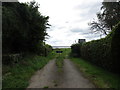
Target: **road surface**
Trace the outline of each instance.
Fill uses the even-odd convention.
[[[63,72],[58,72],[57,65],[56,67],[55,60],[51,60],[44,68],[36,72],[31,78],[30,83],[28,87],[29,88],[95,88],[95,86],[87,79],[83,76],[82,75],[82,74],[76,67],[69,59],[65,59],[64,61]]]

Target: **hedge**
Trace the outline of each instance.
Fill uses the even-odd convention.
[[[30,52],[26,53],[17,53],[7,54],[3,54],[2,57],[2,64],[5,65],[12,65],[16,64],[22,60],[23,58],[29,54],[33,54],[34,56],[34,53],[28,53]],[[50,52],[51,54],[52,50],[52,46],[51,46],[47,44],[42,48],[42,50],[43,48],[42,53],[39,54],[38,52],[37,55],[42,56],[48,56]],[[35,54],[36,54],[36,53],[35,52]]]
[[[105,39],[96,40],[89,42],[86,43],[82,45],[81,50],[81,56],[86,60],[88,60],[93,63],[97,65],[107,69],[110,70],[111,70],[113,65],[112,64],[114,60],[111,59],[111,44],[109,43],[111,40],[110,38],[103,38]],[[108,40],[109,42],[107,42]]]
[[[81,52],[80,49],[82,45],[83,44],[73,44],[71,47],[71,55],[74,57],[80,57],[81,56]]]
[[[23,57],[23,55],[21,54],[10,54],[6,55],[2,55],[2,64],[6,65],[18,63]]]
[[[113,38],[112,38],[112,43],[111,43],[111,46],[112,48],[111,48],[111,51],[112,51],[112,59],[114,60],[114,63],[117,65],[115,67],[117,71],[120,71],[119,69],[119,65],[120,65],[120,21],[119,24],[116,26],[115,30],[114,29]],[[120,73],[120,72],[119,73]]]
[[[79,47],[78,47],[79,45],[78,44],[74,45],[71,46],[72,52],[72,53],[76,54],[77,52],[78,56],[80,55],[83,59],[88,60],[88,61],[93,63],[94,64],[103,68],[109,71],[110,71],[114,72],[119,73],[120,57],[119,59],[120,51],[120,22],[112,31],[111,33],[104,38],[98,40],[94,40],[89,42],[84,43]]]

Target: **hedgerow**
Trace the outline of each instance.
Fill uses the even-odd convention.
[[[114,62],[113,65],[115,63],[114,69],[115,67],[116,71],[119,71],[120,71],[119,69],[120,61],[120,21],[119,23],[114,30],[114,31],[111,44],[112,60],[113,58]],[[120,73],[120,72],[119,72],[119,73]]]
[[[119,25],[118,23],[114,29],[113,29],[111,33],[106,36],[106,37],[101,39],[95,40],[81,44],[72,45],[71,47],[72,51],[73,54],[77,54],[77,55],[82,57],[82,58],[91,62],[94,64],[103,68],[110,71],[119,73],[119,67],[118,69],[120,63],[119,59],[120,60],[119,56],[120,52],[120,22]],[[80,45],[82,46],[79,46]]]
[[[80,49],[82,45],[83,44],[73,44],[71,47],[71,55],[75,57],[80,57],[81,56],[81,52]]]

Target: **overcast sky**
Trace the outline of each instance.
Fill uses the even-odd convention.
[[[46,39],[46,43],[51,45],[54,46],[71,46],[71,44],[75,43],[75,40],[78,41],[78,39],[86,39],[86,41],[88,41],[98,39],[100,38],[100,35],[91,34],[90,31],[88,24],[89,22],[93,20],[93,18],[96,19],[96,13],[100,11],[101,4],[102,0],[34,0],[40,4],[40,6],[39,10],[42,14],[43,15],[48,16],[50,17],[49,22],[52,26],[47,31],[47,32],[50,36],[49,39]],[[29,2],[32,0],[18,0],[21,2]]]

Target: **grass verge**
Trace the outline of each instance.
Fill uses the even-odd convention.
[[[96,85],[96,87],[101,88],[115,88],[116,90],[120,90],[120,86],[119,85],[120,79],[118,75],[114,74],[104,70],[103,69],[96,66],[82,59],[78,58],[70,58],[72,62],[73,61],[75,63],[80,70],[82,73],[83,71],[84,76],[86,77]]]
[[[69,51],[70,53],[70,49],[68,48],[63,48],[58,50],[63,51],[63,53],[58,53],[56,59],[56,64],[58,68],[58,72],[62,72],[62,70],[64,63],[64,58],[65,60],[68,56]]]
[[[58,72],[62,72],[63,64],[63,62],[64,58],[60,56],[56,57],[56,64],[58,68]]]
[[[2,86],[3,90],[7,88],[25,88],[29,85],[29,81],[32,75],[38,70],[42,68],[48,63],[48,61],[54,58],[54,54],[52,52],[51,54],[46,57],[45,57],[34,55],[31,56],[31,55],[26,56],[22,61],[17,64],[16,64],[13,66],[3,66],[3,75]]]

